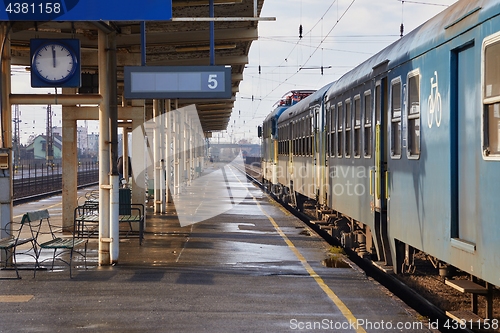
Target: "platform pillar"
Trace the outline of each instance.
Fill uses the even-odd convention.
[[[165,160],[164,156],[165,144],[165,115],[163,111],[163,102],[156,99],[153,102],[153,118],[155,123],[154,132],[154,155],[153,160],[154,168],[154,213],[165,213],[165,175],[164,164]]]
[[[111,238],[110,255],[110,264],[117,264],[119,257],[119,175],[117,165],[118,157],[118,107],[117,84],[117,69],[116,46],[116,33],[112,32],[107,35],[108,43],[108,47],[106,50],[106,54],[108,66],[106,71],[108,82],[108,95],[104,95],[103,98],[107,98],[109,102],[110,134],[110,183],[111,187],[110,200],[110,234]],[[128,160],[125,161],[127,165]]]
[[[107,56],[108,40],[107,36],[103,31],[98,30],[98,52],[99,74],[99,92],[103,99],[99,107],[99,201],[99,265],[111,265],[110,250],[110,209],[110,181],[109,177],[110,171],[110,108],[108,94],[109,96],[108,65]]]
[[[63,106],[62,109],[62,227],[67,228],[73,227],[74,210],[78,204],[77,200],[77,181],[78,167],[77,144],[77,120],[66,110],[67,106]],[[75,89],[66,88],[72,92],[75,93]],[[63,93],[68,93],[70,92],[63,88]]]
[[[165,102],[165,121],[166,133],[165,138],[166,142],[165,147],[165,166],[166,170],[165,175],[165,186],[166,192],[165,203],[171,203],[171,196],[169,196],[170,187],[172,182],[171,175],[170,176],[172,165],[172,151],[171,149],[173,133],[172,126],[171,99],[167,99]]]
[[[126,183],[129,184],[130,179],[129,178],[129,170],[131,166],[130,166],[128,162],[129,160],[129,153],[128,149],[129,143],[128,136],[129,132],[129,128],[125,127],[122,127],[123,132],[122,133],[122,154],[123,166],[123,170],[118,170],[119,174],[120,172],[122,173]]]
[[[145,122],[145,111],[140,112],[134,112],[132,119],[132,136],[131,140],[132,172],[133,175],[132,180],[132,203],[144,203],[145,199],[145,188],[147,191],[147,187],[145,183],[145,154],[147,154],[147,150],[145,148],[145,138],[146,132],[144,124]],[[140,106],[144,107],[144,100],[132,100],[132,106]],[[142,130],[135,130],[140,127]]]
[[[1,125],[0,146],[2,154],[7,154],[8,164],[8,168],[0,170],[0,225],[1,229],[0,234],[1,238],[9,236],[4,231],[7,224],[12,221],[13,213],[13,186],[12,177],[13,173],[12,142],[12,112],[9,97],[11,90],[11,54],[8,21],[0,24],[0,40],[4,41],[3,46],[3,52],[1,55],[1,113]],[[3,260],[3,250],[1,256]]]
[[[178,195],[180,192],[180,146],[181,137],[179,131],[179,117],[177,112],[172,113],[172,120],[173,142],[174,153],[173,156],[174,169],[173,176],[173,181],[174,195]]]

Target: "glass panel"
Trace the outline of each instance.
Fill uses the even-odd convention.
[[[351,103],[350,101],[346,101],[345,108],[345,135],[344,139],[345,141],[345,155],[346,157],[350,157],[351,151],[351,130],[350,132],[352,119],[351,116]]]
[[[361,148],[361,127],[360,129],[361,123],[361,102],[360,98],[355,98],[354,103],[354,152],[354,156],[358,157],[360,156]]]
[[[409,119],[408,122],[408,127],[409,144],[408,148],[410,153],[412,156],[421,154],[420,153],[420,118],[417,118],[413,119]]]
[[[409,100],[408,107],[408,114],[419,114],[420,112],[420,99],[419,84],[419,80],[420,76],[416,75],[409,78],[408,87],[408,96]]]
[[[351,102],[349,101],[347,101],[345,105],[345,126],[346,130],[351,128]]]
[[[391,149],[391,155],[394,156],[400,156],[401,154],[401,123],[402,122],[398,121],[397,122],[393,122],[391,125],[392,142]]]
[[[372,127],[371,126],[369,127],[365,127],[365,131],[364,135],[365,135],[364,139],[365,147],[364,153],[366,157],[367,157],[371,156],[372,152],[372,130],[371,132]]]
[[[375,104],[376,122],[376,124],[381,124],[381,86],[379,85],[377,85],[375,89],[375,99],[376,97]]]
[[[342,132],[343,128],[343,116],[342,103],[339,103],[337,107],[337,126],[338,130],[337,137],[337,145],[338,149],[337,150],[337,156],[342,158],[343,152],[342,138],[343,134]]]
[[[371,124],[372,119],[371,106],[372,106],[371,101],[371,94],[366,94],[364,100],[364,117],[365,121],[363,122],[366,124]]]
[[[408,79],[408,136],[408,152],[410,156],[418,156],[420,153],[420,101],[419,82],[420,76],[416,74]]]
[[[361,100],[358,98],[354,100],[355,121],[354,127],[355,126],[360,126],[361,124]]]
[[[399,82],[394,84],[393,83],[392,90],[391,98],[392,114],[392,119],[401,117],[401,83]]]
[[[488,132],[489,154],[492,155],[500,155],[500,103],[496,103],[488,106]]]
[[[485,66],[484,75],[485,79],[484,86],[484,90],[485,98],[500,96],[500,42],[498,42],[493,44],[489,45],[485,48]]]

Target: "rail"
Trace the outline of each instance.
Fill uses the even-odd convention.
[[[62,167],[58,164],[40,163],[38,164],[29,164],[21,166],[16,169],[13,178],[13,197],[16,202],[21,202],[39,195],[56,193],[62,191]],[[79,164],[78,169],[78,186],[92,185],[98,182],[98,162],[84,162]]]

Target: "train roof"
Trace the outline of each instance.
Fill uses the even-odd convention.
[[[285,110],[301,101],[301,100],[314,93],[316,90],[292,90],[283,95],[281,99],[272,106],[276,106],[274,110],[265,118],[264,123],[269,121],[273,118],[279,118],[280,116]]]
[[[341,77],[331,88],[327,94],[329,99],[333,98],[340,93],[363,83],[377,75],[377,72],[385,72],[398,66],[438,46],[468,30],[473,26],[479,24],[489,18],[500,14],[500,0],[460,0],[442,12],[421,25],[400,39],[384,49]],[[457,24],[465,20],[468,24]]]
[[[284,122],[302,113],[306,110],[308,110],[311,106],[315,105],[320,104],[329,88],[332,86],[333,82],[326,85],[304,99],[298,103],[288,108],[279,118],[278,123]]]

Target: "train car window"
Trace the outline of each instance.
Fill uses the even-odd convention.
[[[334,157],[336,154],[336,147],[335,143],[336,133],[336,122],[335,124],[336,118],[336,109],[334,105],[333,105],[329,108],[330,110],[330,137],[330,156]]]
[[[307,145],[307,155],[311,155],[312,153],[312,137],[314,120],[312,116],[311,115],[308,119],[308,121],[310,125],[308,129],[309,134],[308,132]]]
[[[372,107],[371,91],[366,91],[364,94],[364,156],[368,158],[371,157],[372,151]]]
[[[337,148],[338,146],[337,152],[337,156],[342,158],[343,154],[342,136],[343,134],[343,107],[342,103],[338,103],[337,106]]]
[[[482,71],[484,76],[483,81],[483,143],[483,157],[499,160],[500,154],[500,37],[497,33],[492,38],[488,38],[483,44],[483,48],[484,70]]]
[[[350,158],[351,152],[351,124],[352,120],[351,113],[351,100],[349,99],[345,101],[345,134],[344,138],[345,142],[345,156],[346,158]]]
[[[297,155],[301,155],[301,139],[303,134],[302,129],[302,122],[300,119],[297,123],[297,136],[296,134],[297,140]]]
[[[327,157],[330,156],[331,149],[330,144],[331,130],[330,132],[331,126],[330,116],[331,118],[331,112],[329,107],[327,107],[325,108],[326,112],[326,121],[325,125],[326,141],[326,148],[325,146],[326,151],[326,155]]]
[[[361,100],[360,95],[356,95],[354,99],[354,157],[360,157],[361,153]]]
[[[375,124],[377,124],[381,125],[381,112],[382,106],[381,102],[382,96],[381,97],[382,90],[381,92],[381,87],[380,83],[376,85],[375,90]]]
[[[407,134],[408,148],[407,154],[409,159],[417,159],[420,155],[420,75],[418,70],[409,73],[408,76],[407,92],[408,100],[406,113],[408,118],[407,120],[408,128]]]
[[[390,113],[391,125],[391,158],[401,158],[401,107],[402,103],[401,94],[401,78],[396,78],[391,83],[391,99],[390,97],[391,105]]]

